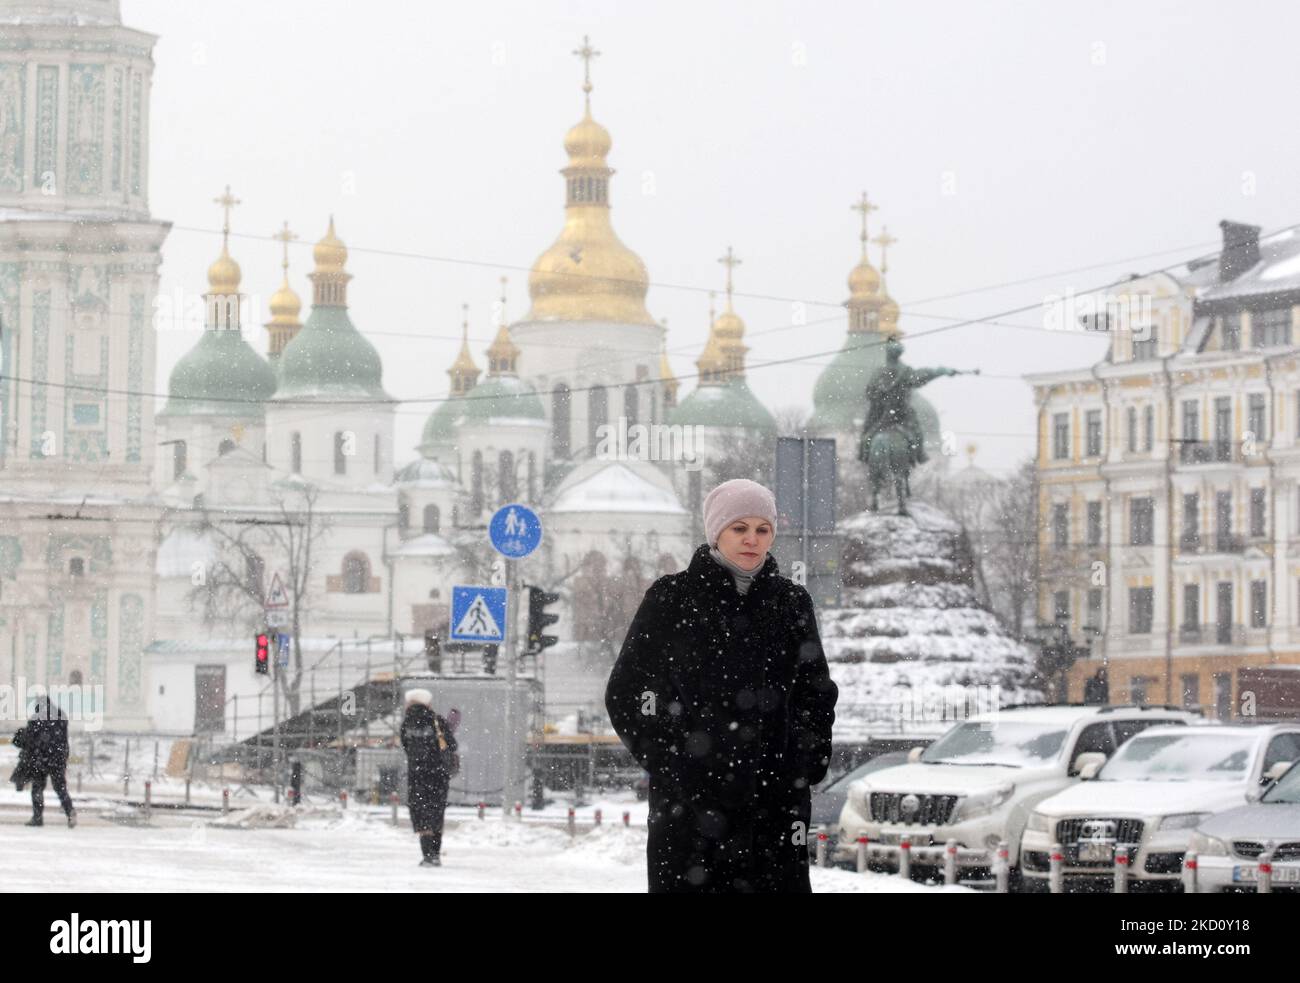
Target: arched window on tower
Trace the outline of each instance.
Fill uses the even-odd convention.
[[[187,443],[183,440],[177,440],[173,445],[173,478],[178,481],[187,469]]]
[[[483,470],[483,458],[481,450],[475,450],[472,457],[471,480],[471,512],[476,516],[480,514],[484,506]]]
[[[589,390],[588,405],[588,450],[594,455],[598,438],[598,428],[608,422],[608,393],[604,386],[596,385]]]
[[[634,384],[627,384],[624,391],[624,414],[627,420],[627,425],[630,427],[638,422],[639,410],[639,387]]]
[[[369,591],[370,571],[369,561],[364,554],[357,552],[347,554],[344,558],[342,570],[342,583],[343,591],[347,593],[365,593]]]
[[[425,505],[423,512],[423,532],[437,534],[440,530],[440,511],[437,505],[433,504]]]
[[[552,397],[552,451],[557,458],[564,458],[570,456],[571,406],[571,393],[569,388],[564,382],[556,382]]]
[[[517,495],[517,485],[515,473],[514,455],[508,450],[502,450],[498,456],[498,489],[502,505],[514,501]]]
[[[218,455],[223,456],[234,450],[237,446],[234,440],[229,438],[225,438],[220,441],[218,449]]]
[[[399,514],[398,521],[399,529],[404,531],[410,528],[410,504],[404,500],[399,503]]]

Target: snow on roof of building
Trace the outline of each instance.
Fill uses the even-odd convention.
[[[397,557],[438,556],[454,555],[456,551],[452,544],[442,537],[433,533],[425,533],[404,542],[393,551],[393,555]]]
[[[579,512],[633,512],[682,514],[686,512],[671,490],[656,485],[621,462],[607,462],[605,466],[586,477],[578,479],[560,492],[555,501],[546,511],[550,513]]]

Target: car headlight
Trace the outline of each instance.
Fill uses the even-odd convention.
[[[1188,846],[1188,852],[1193,852],[1201,856],[1227,856],[1229,852],[1225,841],[1202,833],[1194,830]]]
[[[1028,831],[1044,832],[1048,832],[1050,828],[1048,815],[1036,811],[1031,813],[1026,827]]]
[[[1199,825],[1202,820],[1208,817],[1210,813],[1184,813],[1168,815],[1162,818],[1158,826],[1158,830],[1167,830],[1192,829]]]
[[[953,817],[953,821],[966,820],[991,813],[1010,799],[1014,792],[1014,786],[1002,786],[993,790],[965,798],[958,806]]]

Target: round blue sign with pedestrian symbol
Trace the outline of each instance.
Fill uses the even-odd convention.
[[[531,554],[541,542],[542,530],[540,519],[532,510],[523,505],[515,503],[506,505],[497,510],[490,520],[488,530],[492,546],[500,553],[508,558],[517,559]]]

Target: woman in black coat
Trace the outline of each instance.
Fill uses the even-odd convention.
[[[47,698],[41,698],[35,705],[32,715],[27,723],[14,737],[21,750],[19,765],[13,780],[32,781],[31,796],[33,815],[27,826],[43,826],[44,788],[48,778],[58,797],[70,827],[76,825],[76,814],[66,783],[66,768],[69,755],[68,721],[61,709]]]
[[[401,743],[407,754],[408,770],[408,809],[414,830],[420,838],[423,859],[420,866],[441,866],[440,849],[450,777],[457,769],[457,743],[448,721],[431,710],[432,694],[427,690],[411,690],[406,694],[407,705],[400,732]]]
[[[647,860],[650,892],[809,892],[807,836],[811,817],[810,787],[823,779],[829,764],[837,687],[830,678],[809,593],[782,575],[768,550],[775,534],[775,504],[770,491],[755,482],[739,479],[718,485],[704,501],[707,543],[698,548],[685,571],[660,578],[650,587],[630,627],[606,689],[606,707],[617,734],[650,775]]]

